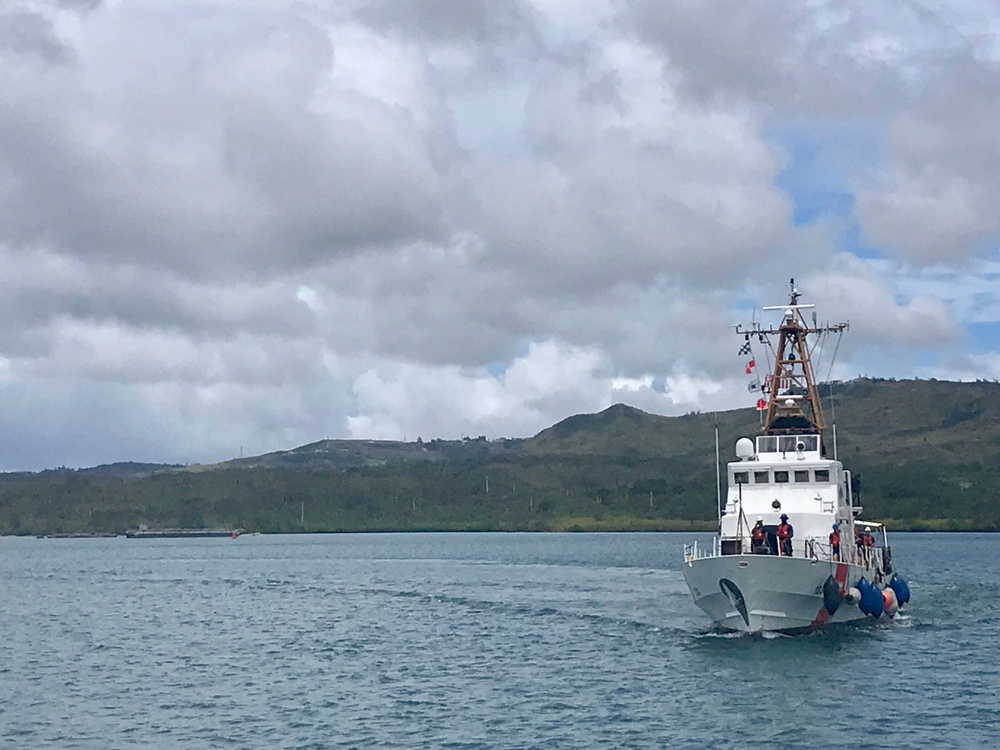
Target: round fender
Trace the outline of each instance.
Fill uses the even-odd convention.
[[[861,597],[861,593],[857,587],[848,587],[844,595],[844,601],[851,606],[859,604]]]
[[[882,590],[883,604],[884,613],[890,617],[894,617],[898,610],[898,605],[897,598],[893,589],[888,587]]]

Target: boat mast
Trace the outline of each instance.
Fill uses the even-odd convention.
[[[774,350],[774,366],[768,386],[768,399],[761,432],[766,435],[820,434],[821,445],[826,425],[811,363],[811,353],[807,342],[808,336],[842,332],[848,327],[847,323],[810,327],[803,315],[802,310],[813,308],[813,304],[798,304],[800,294],[791,278],[789,304],[785,306],[764,307],[765,310],[785,310],[780,326],[766,329],[755,327],[749,330],[736,329],[747,336],[757,336],[763,341],[778,340]]]

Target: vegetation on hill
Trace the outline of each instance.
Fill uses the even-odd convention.
[[[619,404],[597,414],[571,416],[529,439],[394,442],[326,440],[289,450],[207,466],[182,467],[124,463],[86,469],[0,474],[0,534],[28,534],[121,532],[136,525],[188,527],[218,526],[268,532],[394,530],[714,529],[716,509],[715,428],[718,423],[723,462],[730,459],[735,440],[759,429],[758,413],[752,409],[674,417],[659,417]],[[896,528],[1000,530],[1000,384],[963,382],[859,380],[822,387],[828,421],[837,422],[837,453],[859,480],[866,517],[890,519]]]

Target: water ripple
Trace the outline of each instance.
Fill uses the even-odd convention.
[[[861,737],[890,735],[892,746],[990,747],[999,725],[994,704],[1000,685],[992,649],[1000,624],[993,606],[998,588],[992,536],[895,534],[896,555],[911,580],[914,599],[896,620],[796,637],[757,638],[714,632],[690,601],[679,570],[683,534],[453,535],[416,534],[190,540],[159,544],[119,540],[1,540],[0,575],[5,582],[0,618],[0,747],[25,748],[474,748],[573,747],[682,748],[856,744]]]

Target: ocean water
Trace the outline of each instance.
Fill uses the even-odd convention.
[[[894,560],[910,584],[913,599],[896,620],[806,636],[761,638],[716,634],[691,601],[679,570],[684,542],[707,534],[421,534],[250,536],[234,540],[0,539],[0,748],[653,748],[996,747],[1000,733],[1000,608],[1000,537],[987,534],[894,534]]]

